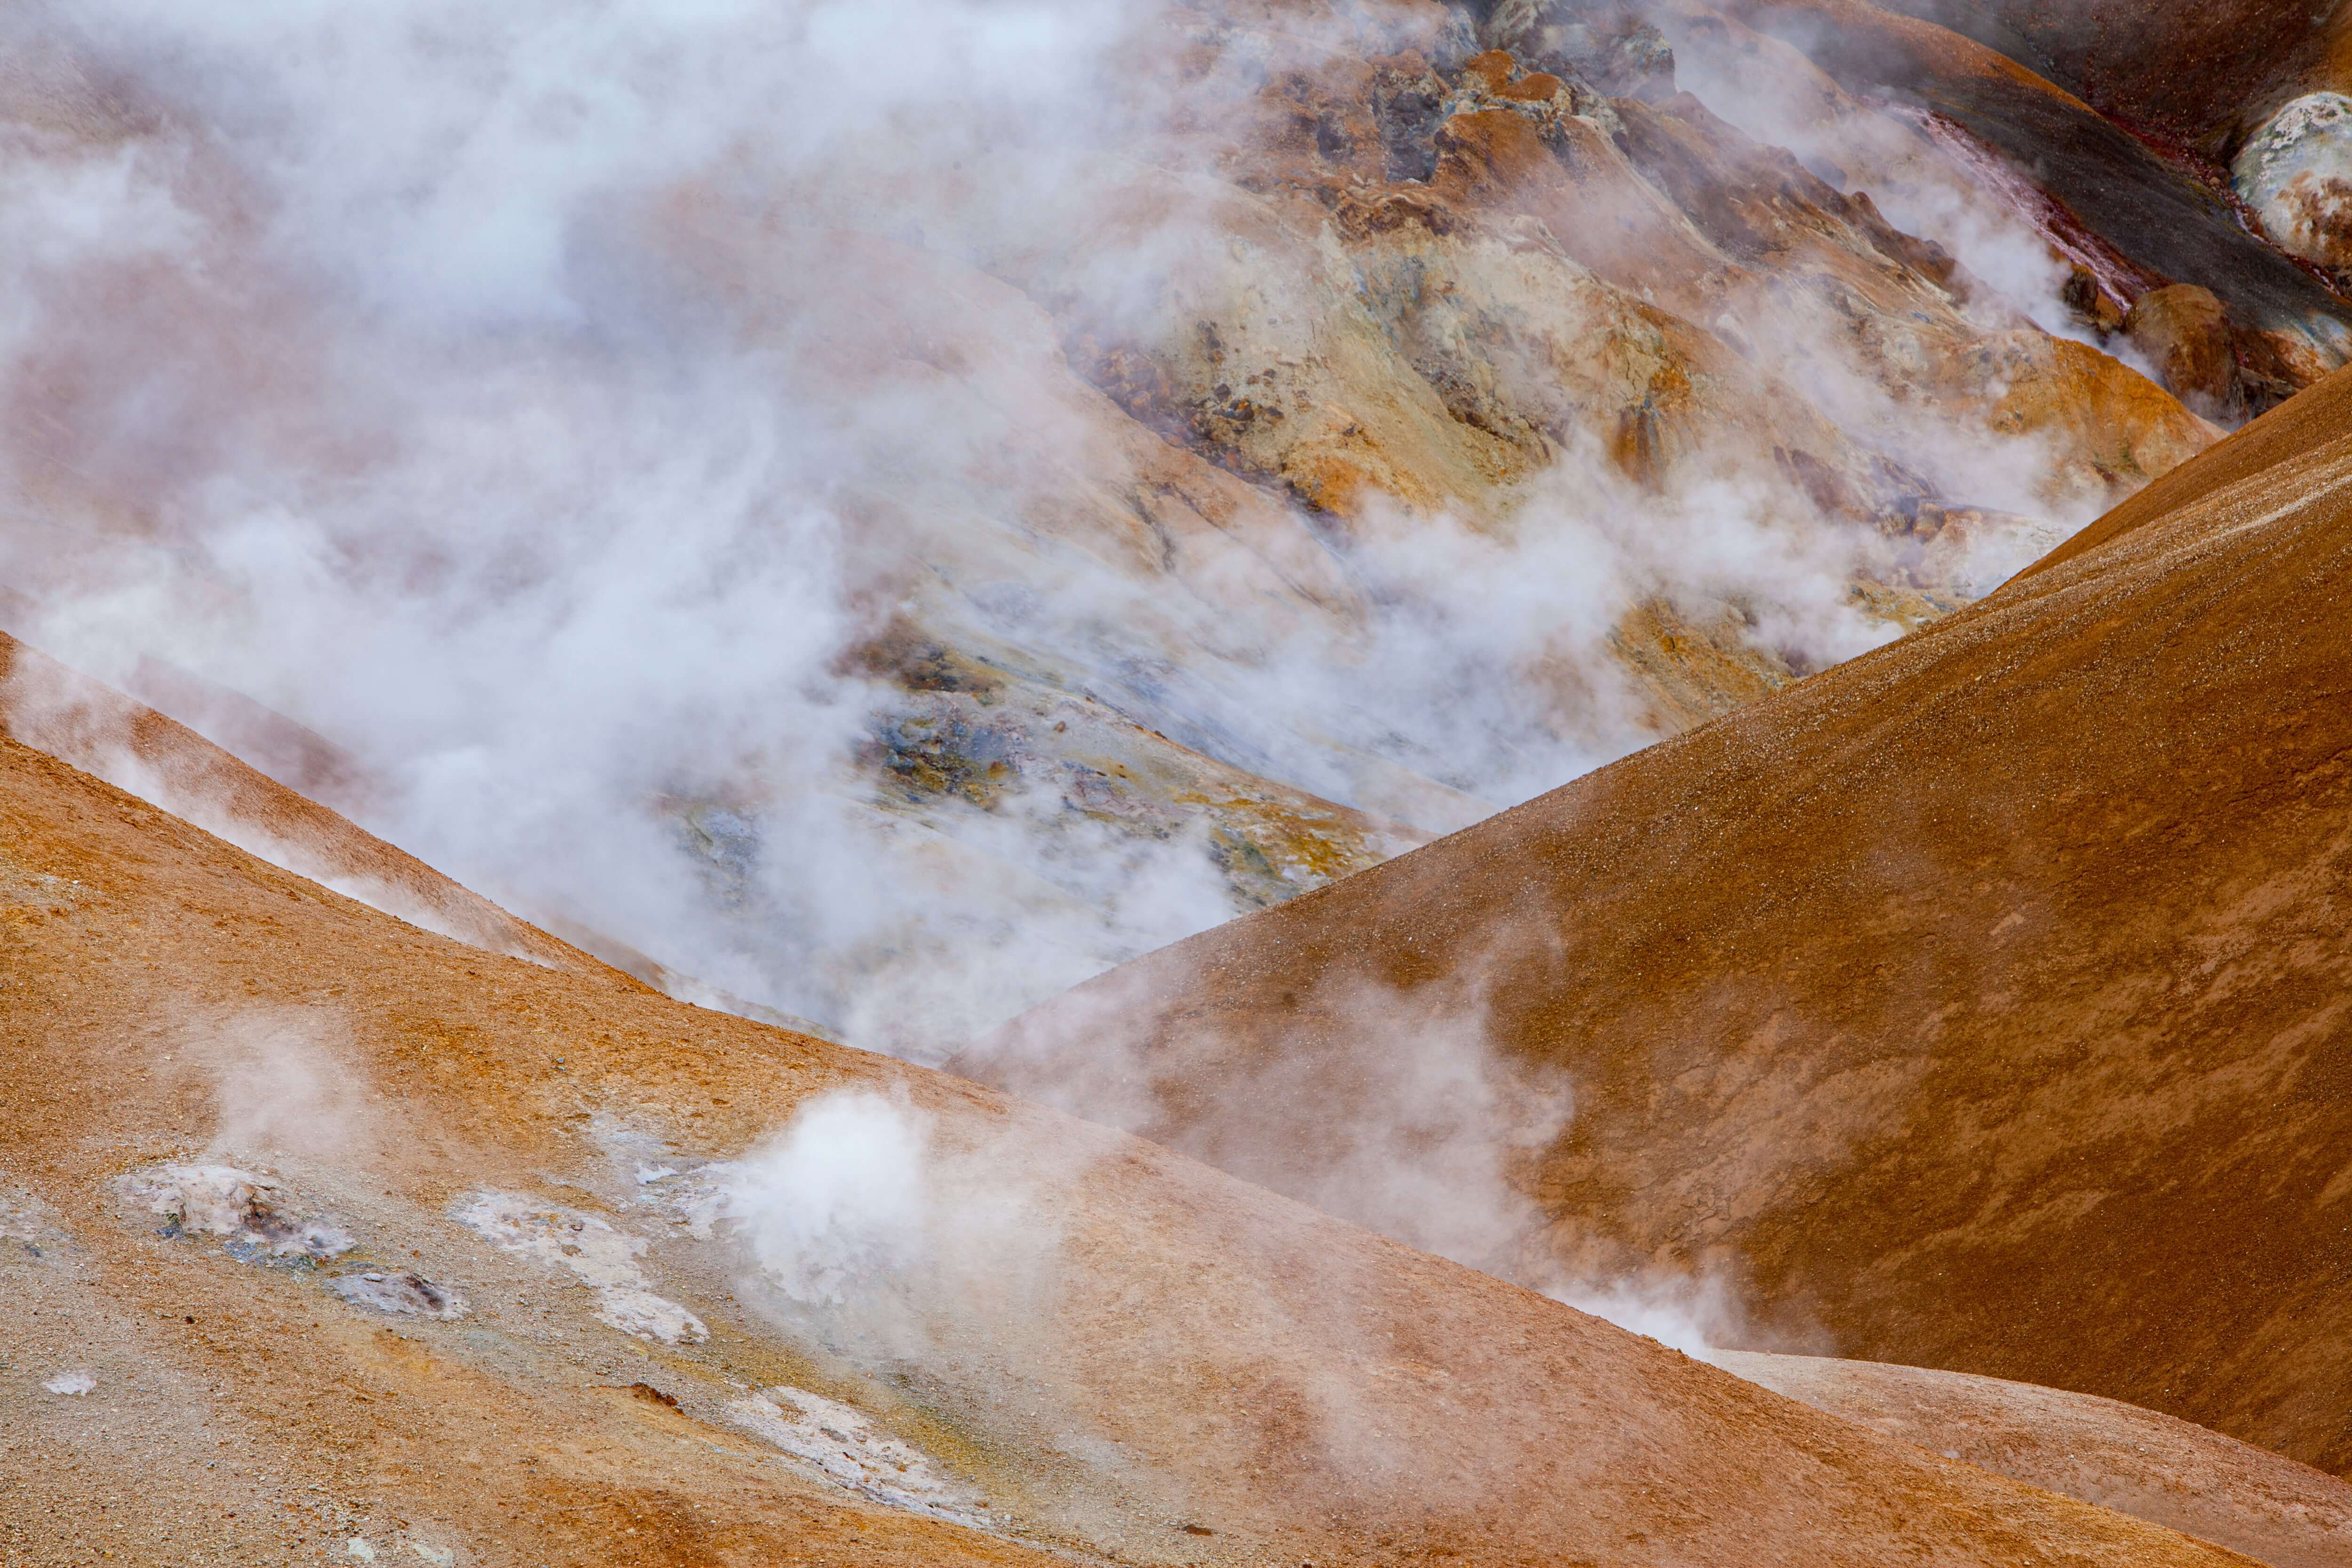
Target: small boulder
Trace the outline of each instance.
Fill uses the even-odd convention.
[[[2232,184],[2271,239],[2289,253],[2342,275],[2352,268],[2352,98],[2330,89],[2301,96],[2282,107],[2243,146],[2232,163]]]
[[[2061,291],[2062,300],[2079,320],[2091,328],[2102,342],[2123,327],[2126,309],[2103,289],[2091,268],[2078,265],[2074,268]]]
[[[2193,284],[2177,284],[2147,291],[2134,301],[2123,321],[2124,334],[2158,371],[2161,382],[2194,411],[2208,419],[2234,424],[2245,417],[2245,395],[2239,374],[2234,334],[2225,306],[2210,289]]]

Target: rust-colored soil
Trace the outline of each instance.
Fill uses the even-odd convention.
[[[0,632],[0,730],[131,791],[289,869],[419,925],[473,945],[561,968],[603,970],[596,961],[515,918],[412,857],[243,763],[179,723]]]
[[[1072,1063],[1139,1060],[1089,1107],[1179,1148],[1250,1151],[1255,1179],[1317,1192],[1336,1102],[1433,1037],[1361,1029],[1366,988],[1396,987],[1399,1018],[1483,986],[1485,1035],[1507,1061],[1564,1072],[1577,1095],[1573,1122],[1520,1176],[1548,1222],[1540,1250],[1585,1276],[1712,1270],[1736,1280],[1756,1321],[1751,1344],[1792,1335],[1852,1356],[1973,1372],[2111,1396],[2180,1415],[2340,1474],[2352,1461],[2352,378],[2337,374],[2152,489],[2090,538],[1963,614],[1399,860],[1149,957],[1032,1015],[965,1064],[1017,1089],[1067,1082]]]
[[[616,974],[485,954],[325,891],[20,743],[3,742],[0,768],[0,1277],[11,1328],[0,1349],[0,1536],[11,1563],[296,1563],[352,1549],[463,1563],[952,1563],[1109,1559],[1138,1563],[1948,1563],[2219,1564],[2238,1560],[2181,1536],[1879,1437],[1492,1279],[1416,1254],[1143,1144],[1024,1107],[964,1082],[669,1001]],[[726,1167],[819,1092],[857,1086],[928,1125],[958,1180],[936,1184],[928,1258],[853,1268],[834,1285],[864,1316],[793,1315],[753,1259],[660,1184],[726,1183]],[[927,1456],[988,1527],[883,1505],[776,1451],[729,1413],[779,1384],[804,1389]],[[646,1285],[708,1325],[708,1338],[666,1344],[620,1333],[552,1249],[541,1262],[499,1249],[457,1220],[471,1197],[494,1190],[641,1243]],[[323,1262],[241,1254],[120,1186],[166,1162],[225,1163],[276,1180],[277,1213],[331,1217],[352,1246]],[[355,1269],[417,1277],[470,1303],[453,1321],[368,1310],[328,1289]]]
[[[2352,1484],[2189,1423],[2119,1402],[1968,1374],[1874,1363],[1737,1352],[1716,1353],[1717,1363],[1767,1387],[1887,1435],[2059,1493],[2084,1499],[2229,1546],[2277,1568],[2337,1568],[2352,1556]]]

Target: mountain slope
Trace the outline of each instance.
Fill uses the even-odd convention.
[[[2352,332],[2352,305],[2241,220],[2224,175],[2171,155],[2056,85],[1973,39],[1861,0],[1776,0],[1728,8],[1760,30],[1790,40],[1849,92],[1890,100],[1958,156],[2004,162],[2047,203],[2044,227],[2086,268],[2086,285],[2108,295],[2119,313],[2152,288],[2187,281],[2210,289],[2228,306],[2235,326],[2257,341],[2241,346],[2296,385],[2311,380],[2309,367],[2339,364]]]
[[[1723,1352],[1716,1363],[1784,1394],[1885,1434],[2055,1492],[2084,1499],[2221,1543],[2278,1568],[2336,1568],[2352,1550],[2352,1484],[2188,1423],[2115,1401],[1948,1372],[1826,1358]]]
[[[2114,115],[2162,131],[2220,156],[2284,99],[2340,77],[2346,20],[2339,7],[2313,7],[2252,0],[2149,9],[2095,0],[2063,6],[2026,5],[2012,0],[1900,0],[1891,8],[1941,25],[1999,51]]]
[[[1156,1150],[904,1065],[673,1003],[606,971],[575,973],[478,952],[327,893],[14,742],[0,742],[0,1270],[19,1318],[0,1384],[5,1541],[15,1561],[294,1562],[398,1550],[429,1562],[751,1563],[785,1551],[881,1563],[1046,1562],[1033,1542],[1087,1561],[1748,1563],[1759,1552],[1817,1563],[2219,1564],[2237,1559],[2175,1534],[1876,1437],[1509,1285],[1402,1248]]]
[[[0,632],[0,732],[78,766],[270,862],[419,927],[481,949],[561,969],[603,971],[597,961],[520,921],[391,845],[375,838],[182,725]]]
[[[1762,1327],[1823,1339],[1844,1353],[2087,1391],[2179,1415],[2332,1471],[2352,1468],[2352,1347],[2330,1329],[2352,1310],[2352,1125],[2343,931],[2352,889],[2352,714],[2343,678],[2352,609],[2352,381],[2336,375],[2191,465],[2110,541],[2022,577],[1962,615],[1373,871],[1155,954],[1038,1011],[967,1056],[969,1069],[1350,1210],[1327,1188],[1350,1089],[1474,1036],[1515,1072],[1572,1087],[1574,1121],[1506,1172],[1539,1216],[1502,1266],[1598,1279],[1712,1272],[1738,1283]]]

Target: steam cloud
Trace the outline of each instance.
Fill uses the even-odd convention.
[[[793,1303],[839,1306],[866,1276],[903,1271],[928,1245],[929,1194],[924,1164],[928,1150],[927,1128],[918,1114],[869,1093],[829,1096],[803,1108],[786,1131],[748,1163],[728,1194],[728,1211],[743,1222],[746,1243],[762,1268]]]
[[[1334,973],[1301,998],[1282,1051],[1234,1048],[1217,1015],[1177,1018],[1114,975],[973,1047],[955,1065],[1027,1100],[1111,1124],[1402,1243],[1511,1280],[1691,1353],[1756,1338],[1718,1258],[1636,1263],[1580,1237],[1564,1243],[1533,1197],[1535,1163],[1573,1121],[1576,1086],[1556,1068],[1508,1057],[1492,1043],[1486,990],[1499,965],[1473,962],[1456,974],[1405,991]]]
[[[851,656],[919,601],[935,629],[1043,661],[1048,680],[1265,776],[1443,831],[1556,784],[1652,737],[1605,645],[1617,616],[1645,594],[1759,597],[1784,608],[1752,635],[1811,667],[1892,636],[1845,602],[1847,545],[1750,487],[1718,482],[1662,498],[1609,483],[1595,454],[1569,452],[1499,525],[1423,520],[1313,544],[1327,586],[1236,618],[1223,582],[1171,585],[1034,539],[1030,518],[1090,475],[1066,470],[1098,431],[1051,402],[1067,373],[998,365],[1054,349],[1052,327],[969,267],[1042,279],[1114,316],[1150,317],[1171,267],[1221,240],[1203,201],[1123,241],[1055,255],[1034,239],[1040,217],[1077,229],[1156,146],[1197,186],[1176,134],[1290,58],[1360,48],[1393,15],[1302,12],[1166,102],[1129,63],[1167,22],[1158,6],[957,3],[463,5],[435,0],[201,12],[140,0],[72,0],[16,16],[22,111],[0,174],[12,233],[0,367],[30,437],[7,455],[15,528],[0,572],[39,602],[29,632],[85,668],[121,680],[151,652],[292,716],[355,758],[368,792],[335,802],[432,863],[540,918],[572,921],[732,995],[825,1022],[859,1042],[923,1058],[1118,960],[1230,917],[1235,897],[1190,828],[1146,836],[1098,827],[1030,784],[982,809],[877,810],[861,762],[878,731],[921,710]],[[1039,342],[953,338],[974,301]],[[877,357],[935,351],[939,374],[876,374]],[[1381,781],[1401,773],[1444,786],[1401,795]],[[895,339],[863,330],[877,310],[907,323]]]
[[[532,917],[590,930],[742,1001],[825,1022],[856,1042],[924,1059],[1111,964],[1238,912],[1197,827],[1139,835],[1076,814],[1033,779],[919,814],[876,796],[876,735],[948,721],[860,658],[905,622],[996,656],[1073,710],[1108,711],[1229,764],[1431,833],[1458,827],[1644,744],[1654,733],[1608,647],[1620,617],[1650,595],[1770,604],[1749,636],[1804,668],[1844,658],[1895,634],[1848,602],[1854,544],[1768,486],[1708,478],[1661,495],[1621,482],[1596,451],[1568,449],[1493,519],[1368,515],[1343,539],[1256,495],[1293,531],[1238,547],[1206,528],[1188,575],[1133,569],[1061,518],[1101,504],[1154,458],[1105,443],[1108,406],[1064,363],[1060,325],[1014,284],[1112,331],[1157,321],[1171,278],[1227,245],[1198,127],[1290,60],[1354,50],[1411,20],[1381,5],[1294,11],[1214,55],[1193,81],[1131,68],[1168,41],[1166,8],[1063,0],[299,1],[260,8],[54,0],[2,23],[0,173],[0,389],[25,436],[1,454],[11,518],[0,576],[36,604],[21,629],[85,669],[126,683],[150,654],[263,702],[339,747],[362,784],[335,802],[376,832]],[[1508,1273],[1532,1219],[1507,1169],[1564,1124],[1572,1086],[1526,1082],[1482,1056],[1477,1000],[1466,996],[1336,1131],[1350,1141],[1310,1199],[1419,1246]],[[743,1171],[735,1217],[783,1300],[817,1311],[866,1274],[912,1267],[936,1152],[902,1109],[853,1099],[822,1105]],[[2055,331],[2056,264],[1950,178],[1921,176],[1886,199]],[[1914,428],[1910,454],[1971,500],[2050,512],[2034,452]],[[1528,1281],[1696,1344],[1727,1308],[1531,1277]],[[1862,375],[1814,362],[1806,390],[1834,413],[1875,400]],[[1167,198],[1157,221],[1105,239],[1092,216],[1142,189]],[[1029,1086],[1044,1100],[1117,1121],[1115,1089],[1076,1081]],[[1245,1128],[1198,1153],[1248,1176],[1263,1152]],[[1791,142],[1804,133],[1759,100],[1726,112]],[[1984,587],[2034,551],[2031,538],[1976,565]],[[257,1139],[291,1124],[257,1100]]]

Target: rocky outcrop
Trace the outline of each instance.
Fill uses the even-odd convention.
[[[2234,425],[2243,420],[2247,398],[2239,373],[2235,342],[2226,308],[2211,291],[2194,285],[2172,285],[2139,295],[2119,324],[2120,330],[2154,367],[2164,384],[2204,416]]]
[[[2341,278],[2352,270],[2352,100],[2340,92],[2323,90],[2292,100],[2249,137],[2232,163],[2233,185],[2259,220],[2264,232],[2290,253]]]
[[[2228,180],[2218,166],[2174,156],[2000,53],[1953,32],[1855,0],[1808,0],[1740,8],[1754,27],[1788,37],[1849,91],[1898,94],[1927,132],[1952,143],[1959,156],[1989,156],[2019,178],[2020,205],[2032,206],[2035,226],[2092,271],[2119,313],[2145,289],[2179,281],[2209,288],[2223,300],[2238,331],[2263,339],[2266,357],[2289,366],[2295,386],[2342,363],[2352,342],[2352,310],[2326,284],[2242,223]]]
[[[1468,7],[1476,17],[1479,39],[1490,49],[1507,52],[1533,70],[1587,83],[1606,96],[1654,100],[1673,94],[1673,51],[1656,27],[1633,8],[1583,0],[1487,0],[1487,4]]]

